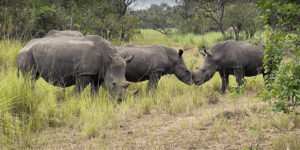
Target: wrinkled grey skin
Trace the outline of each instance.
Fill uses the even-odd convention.
[[[210,80],[214,76],[215,72],[219,72],[220,76],[222,79],[222,87],[219,91],[219,93],[224,94],[228,86],[229,80],[229,75],[234,75],[239,85],[240,86],[244,84],[243,81],[244,76],[254,76],[258,75],[262,73],[264,77],[271,72],[264,73],[263,62],[264,54],[260,51],[263,49],[263,45],[256,45],[252,46],[252,44],[247,41],[239,41],[230,40],[223,42],[219,43],[212,47],[210,51],[200,52],[206,58],[201,66],[196,68],[193,72],[193,80],[196,85],[201,85]]]
[[[100,85],[104,82],[110,94],[115,98],[121,99],[126,92],[125,88],[129,87],[129,82],[126,81],[125,76],[126,64],[132,60],[133,56],[125,59],[122,59],[112,44],[100,36],[92,35],[81,37],[75,37],[59,35],[52,35],[47,37],[34,39],[29,42],[18,54],[17,61],[18,68],[24,77],[25,81],[31,79],[32,88],[34,87],[34,83],[41,77],[47,82],[55,86],[62,87],[67,87],[75,85],[75,93],[80,94],[88,84],[91,84],[91,95],[98,93]]]
[[[192,83],[192,71],[186,67],[182,57],[183,52],[181,49],[178,54],[173,48],[161,46],[156,45],[148,47],[140,47],[132,45],[126,45],[128,46],[117,47],[117,52],[121,55],[122,59],[132,55],[136,56],[128,66],[127,64],[125,76],[127,81],[134,82],[141,82],[147,80],[149,80],[147,91],[148,92],[153,89],[156,89],[159,80],[163,75],[170,74],[174,74],[178,79],[186,84],[191,85]]]
[[[44,36],[47,37],[53,35],[63,35],[68,36],[79,37],[83,37],[82,33],[79,31],[67,30],[61,31],[55,30],[51,30]]]

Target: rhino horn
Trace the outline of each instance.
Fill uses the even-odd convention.
[[[134,55],[130,56],[132,57],[128,57],[123,60],[127,63],[131,62],[131,61],[134,57]]]
[[[207,52],[205,48],[204,51],[207,55],[207,56],[212,57],[212,53],[211,52]]]
[[[207,54],[199,50],[199,53],[205,57],[206,55]]]
[[[140,88],[136,90],[131,93],[133,95],[137,94],[140,89]]]
[[[124,89],[129,88],[127,87],[131,84],[128,82],[126,82],[121,85]]]

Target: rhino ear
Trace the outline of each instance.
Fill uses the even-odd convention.
[[[207,54],[199,50],[199,53],[205,57],[206,55]]]
[[[205,48],[204,51],[207,55],[207,56],[212,57],[212,53],[211,52],[207,52]]]
[[[182,49],[179,49],[178,55],[181,57],[182,57],[183,51]]]
[[[130,63],[134,57],[134,55],[130,56],[132,57],[128,57],[123,60],[127,63]]]

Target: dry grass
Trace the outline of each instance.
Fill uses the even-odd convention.
[[[63,89],[52,86],[40,79],[36,84],[36,90],[32,93],[29,86],[22,87],[23,81],[16,78],[15,60],[10,59],[5,62],[8,69],[0,71],[1,84],[0,93],[0,149],[131,149],[241,149],[245,148],[274,149],[299,149],[300,123],[300,117],[295,115],[281,114],[275,115],[268,110],[270,106],[254,96],[264,88],[262,76],[247,78],[246,89],[243,94],[238,94],[227,88],[227,94],[223,95],[215,93],[221,86],[221,80],[218,73],[208,82],[200,86],[193,85],[189,86],[182,83],[173,75],[163,76],[158,85],[158,90],[149,96],[146,95],[147,82],[137,83],[131,83],[130,89],[142,88],[136,97],[130,97],[127,101],[120,104],[110,102],[103,88],[96,97],[90,98],[89,87],[79,96],[73,96],[74,87]],[[198,52],[198,48],[191,48],[183,53],[186,64],[191,67],[200,66],[204,59]],[[236,86],[235,78],[231,76],[229,86]],[[230,112],[232,117],[227,117],[223,112]],[[177,50],[181,48],[180,44],[172,48]],[[12,51],[18,52],[20,47]],[[132,43],[138,45],[138,41]],[[152,44],[150,39],[148,44]],[[195,59],[196,63],[192,65]]]

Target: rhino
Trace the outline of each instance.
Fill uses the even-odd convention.
[[[183,50],[179,50],[179,54],[177,51],[170,47],[155,45],[147,47],[140,47],[132,45],[125,46],[121,46],[116,48],[121,57],[125,58],[134,54],[135,58],[131,63],[127,65],[125,75],[127,81],[134,82],[141,82],[149,79],[147,90],[147,94],[153,89],[157,89],[158,82],[163,75],[170,74],[174,74],[178,79],[186,84],[191,85],[192,83],[192,70],[188,69],[184,62],[183,57],[182,59]]]
[[[217,92],[224,94],[228,86],[229,80],[229,75],[234,75],[239,86],[244,85],[243,80],[244,76],[255,76],[263,73],[264,78],[272,72],[270,71],[265,73],[263,65],[263,61],[264,55],[262,51],[263,47],[263,44],[253,45],[247,41],[241,41],[227,40],[229,41],[221,42],[212,47],[209,52],[204,49],[204,52],[199,51],[205,58],[203,63],[200,67],[196,67],[196,70],[193,71],[193,82],[197,85],[201,85],[206,82],[210,80],[214,75],[217,70],[222,80],[222,88]]]
[[[228,28],[227,31],[230,32],[234,32],[236,28],[237,30],[237,28],[235,25],[234,27],[232,26]]]
[[[97,35],[92,35],[81,37],[76,37],[60,35],[51,35],[46,37],[33,39],[27,45],[22,48],[17,57],[18,72],[17,74],[19,78],[19,70],[24,77],[25,82],[31,79],[31,85],[33,90],[34,84],[41,76],[46,82],[58,87],[69,87],[75,85],[75,94],[79,94],[91,83],[91,94],[94,95],[98,93],[100,85],[104,83],[108,91],[112,98],[117,98],[119,102],[128,92],[126,89],[130,84],[125,78],[126,63],[128,63],[133,59],[133,55],[127,58],[123,59],[121,57],[117,52],[115,47],[108,41]],[[138,90],[131,93],[136,94]]]
[[[83,37],[82,33],[80,31],[66,30],[62,31],[56,30],[51,30],[44,36],[47,37],[53,35],[63,35],[68,36],[79,37]]]

